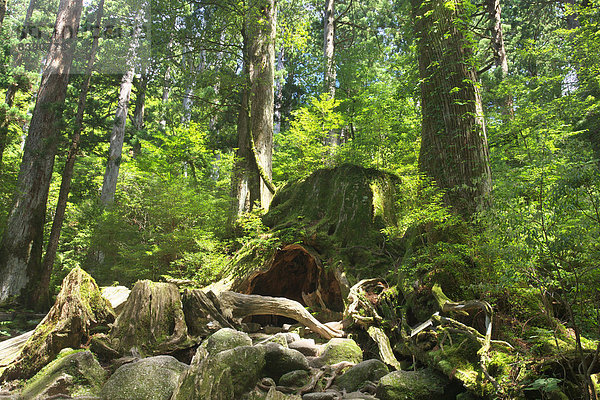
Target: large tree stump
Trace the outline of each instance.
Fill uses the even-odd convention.
[[[135,350],[143,356],[165,354],[194,345],[189,338],[178,288],[174,285],[169,283],[157,283],[145,280],[136,283],[130,294],[109,335],[111,346],[118,352],[122,354]]]
[[[110,323],[115,320],[114,312],[108,301],[102,297],[100,291],[93,278],[80,268],[75,268],[67,275],[63,281],[61,290],[54,305],[37,327],[20,352],[15,361],[4,370],[0,380],[25,379],[30,377],[55,358],[61,350],[68,347],[77,348],[89,338],[91,330],[96,326]]]

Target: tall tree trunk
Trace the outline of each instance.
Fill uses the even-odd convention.
[[[335,0],[326,0],[325,3],[324,28],[324,47],[323,47],[325,62],[325,90],[329,93],[330,99],[334,99],[336,91],[336,83],[337,75],[334,57],[335,53]],[[340,140],[340,132],[337,130],[331,130],[328,134],[328,144],[333,148],[338,147]]]
[[[100,199],[105,206],[113,203],[116,191],[117,183],[122,155],[129,104],[135,71],[135,63],[137,56],[141,31],[141,22],[144,17],[144,9],[138,11],[137,19],[137,23],[130,47],[128,57],[130,64],[127,71],[122,77],[120,86],[119,97],[110,139],[109,154],[106,168],[104,176]]]
[[[0,0],[0,30],[2,29],[3,23],[7,8],[7,0]]]
[[[55,28],[29,128],[19,174],[14,205],[9,215],[6,228],[0,247],[0,301],[6,300],[13,296],[20,296],[20,301],[30,307],[41,308],[32,294],[37,292],[42,276],[42,259],[43,231],[46,215],[46,206],[61,124],[62,107],[66,96],[69,74],[73,58],[73,39],[64,33],[77,34],[82,8],[82,0],[60,0]]]
[[[279,76],[276,82],[275,92],[275,96],[274,127],[274,135],[279,134],[281,131],[282,118],[283,96],[283,88],[285,77]],[[284,70],[284,63],[285,49],[283,45],[282,45],[277,57],[276,66],[276,71],[278,72]]]
[[[325,88],[330,95],[330,98],[334,98],[336,89],[336,78],[337,78],[334,58],[335,46],[335,0],[326,0],[325,3],[324,28],[324,47],[323,47],[325,62]]]
[[[274,47],[276,27],[276,11],[275,0],[258,0],[250,6],[243,30],[244,44],[244,72],[247,77],[247,82],[244,88],[238,122],[238,149],[233,181],[234,198],[238,201],[233,214],[237,216],[252,209],[255,202],[267,210],[275,190],[272,180],[273,115],[274,103]]]
[[[79,96],[75,124],[66,162],[63,170],[61,184],[56,209],[45,255],[43,261],[41,283],[34,294],[37,304],[45,308],[49,306],[49,287],[50,279],[58,247],[70,190],[74,167],[79,147],[87,96],[89,90],[93,68],[98,47],[99,34],[94,34],[86,68],[84,81]],[[96,17],[96,26],[100,27],[103,13],[104,0],[99,1]]]
[[[494,54],[495,66],[500,69],[502,81],[508,76],[508,63],[505,46],[503,35],[500,0],[486,0],[485,4],[492,24],[491,30],[492,46]],[[512,95],[507,95],[504,99],[504,103],[502,107],[502,113],[512,119],[514,116],[513,103],[513,99]]]
[[[467,29],[465,21],[467,17],[460,1],[431,0],[424,2],[412,0],[418,49],[421,84],[422,116],[422,139],[419,160],[419,167],[421,171],[435,180],[438,186],[445,191],[445,201],[456,212],[468,219],[484,203],[491,189],[491,179],[486,132],[483,118],[481,98],[476,86],[476,70],[474,66],[472,44],[462,32]]]
[[[143,129],[145,124],[144,122],[145,114],[145,104],[147,88],[148,80],[148,75],[144,73],[141,77],[137,86],[136,98],[134,111],[133,116],[133,125],[137,132]]]
[[[126,122],[135,69],[136,68],[133,67],[122,76],[120,87],[119,97],[110,139],[109,153],[108,160],[104,176],[100,199],[104,205],[108,205],[114,202],[120,165],[122,156],[122,150],[124,142]]]

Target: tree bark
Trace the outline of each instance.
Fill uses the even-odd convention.
[[[508,75],[508,63],[503,35],[502,25],[500,0],[486,0],[485,4],[492,24],[491,30],[492,44],[494,55],[495,66],[501,70],[501,77],[503,81]],[[511,95],[507,95],[502,106],[502,113],[511,119],[514,117],[513,102],[513,98]]]
[[[54,263],[59,242],[72,180],[74,167],[78,152],[82,129],[87,96],[89,90],[93,68],[98,47],[100,28],[103,14],[104,0],[100,0],[97,11],[95,24],[98,28],[98,32],[93,32],[93,38],[86,68],[85,77],[79,96],[75,124],[70,146],[62,175],[61,184],[52,226],[45,255],[43,261],[42,270],[41,283],[37,288],[33,295],[33,301],[43,307],[49,306],[49,294],[48,290],[50,281],[51,274]]]
[[[148,77],[145,73],[141,78],[138,85],[137,89],[135,105],[133,117],[133,124],[136,131],[140,131],[144,128],[145,106],[146,94],[148,81]]]
[[[336,83],[337,75],[334,57],[335,53],[335,0],[326,0],[325,4],[324,27],[324,45],[325,69],[325,88],[329,95],[330,99],[334,99],[336,92]],[[337,130],[331,130],[328,134],[328,143],[331,148],[334,148],[338,146],[340,141],[340,132]]]
[[[324,28],[324,45],[325,69],[325,89],[330,94],[330,98],[334,98],[336,90],[336,72],[334,59],[335,43],[335,0],[326,0],[325,3]]]
[[[243,29],[244,47],[244,73],[247,78],[247,85],[243,88],[241,105],[238,120],[238,150],[233,182],[234,197],[237,203],[234,212],[235,217],[251,210],[255,202],[259,203],[261,208],[268,209],[274,190],[272,179],[273,118],[274,98],[274,47],[276,27],[276,8],[274,0],[258,0],[249,7]]]
[[[0,0],[0,30],[2,29],[3,23],[7,8],[7,0]]]
[[[136,19],[137,23],[130,47],[128,56],[129,62],[128,69],[122,77],[121,82],[117,107],[110,139],[109,155],[107,165],[104,176],[100,199],[105,206],[113,203],[116,191],[118,177],[121,160],[130,98],[135,70],[135,61],[137,54],[141,32],[141,22],[144,17],[143,9],[138,12]]]
[[[21,296],[20,301],[29,307],[40,308],[31,295],[41,283],[43,232],[46,215],[46,205],[61,125],[61,109],[65,100],[69,74],[73,58],[73,46],[82,9],[82,0],[61,0],[58,12],[53,36],[30,125],[20,169],[14,205],[9,215],[5,232],[0,247],[0,301],[6,300],[13,296]]]
[[[104,205],[113,204],[115,195],[119,171],[122,155],[122,150],[124,142],[125,130],[129,104],[132,87],[135,68],[133,67],[122,76],[119,94],[119,98],[110,139],[109,155],[107,165],[104,176],[101,194],[101,200]]]
[[[412,0],[419,57],[419,67],[421,80],[422,122],[422,140],[418,166],[422,172],[434,179],[439,187],[445,191],[445,202],[456,212],[468,219],[480,207],[484,206],[491,189],[491,178],[486,131],[482,111],[481,98],[476,85],[476,69],[474,65],[472,44],[463,32],[468,26],[461,26],[468,17],[459,1],[453,0],[449,3],[441,0],[420,1]]]

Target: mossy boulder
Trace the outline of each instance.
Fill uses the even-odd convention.
[[[229,350],[241,346],[252,346],[252,340],[247,333],[228,328],[222,328],[207,338],[201,345],[206,348],[209,355],[214,355],[222,351]]]
[[[265,364],[264,373],[270,377],[277,381],[283,374],[297,370],[303,370],[308,371],[310,368],[307,358],[303,354],[296,350],[286,348],[278,344],[272,342],[265,345]]]
[[[199,347],[192,361],[191,368],[184,376],[179,387],[173,395],[173,400],[225,400],[238,399],[244,393],[248,392],[256,385],[265,365],[265,355],[266,351],[264,346],[243,346],[223,351],[210,356],[205,348]]]
[[[435,370],[429,369],[414,371],[395,371],[382,377],[377,388],[376,396],[381,400],[417,400],[444,399],[444,390],[449,382],[447,378]]]
[[[366,381],[376,382],[389,373],[389,369],[387,367],[382,361],[375,359],[371,359],[359,363],[351,368],[335,380],[337,386],[349,392],[356,391],[362,387]]]
[[[315,360],[314,361],[317,366],[330,365],[345,361],[357,364],[363,360],[362,350],[354,340],[343,338],[333,338],[325,346],[322,355]]]
[[[106,372],[100,365],[92,353],[88,351],[76,351],[69,349],[64,349],[57,358],[45,367],[26,383],[21,393],[22,398],[32,400],[43,399],[61,394],[66,396],[97,395],[106,379]]]
[[[306,370],[296,370],[283,374],[278,382],[280,386],[294,387],[298,388],[304,386],[309,381],[310,377],[310,373]]]
[[[181,375],[187,371],[189,367],[185,364],[170,356],[163,355],[143,359],[136,362],[124,365],[118,368],[105,384],[101,390],[100,397],[104,400],[169,400],[178,384]]]

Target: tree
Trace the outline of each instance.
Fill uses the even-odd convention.
[[[135,71],[135,62],[141,38],[142,27],[141,22],[144,18],[144,13],[143,8],[138,11],[135,31],[130,45],[128,57],[129,63],[127,67],[127,71],[122,75],[117,106],[114,121],[110,138],[109,155],[104,176],[100,199],[104,205],[109,205],[114,201],[125,135],[125,131],[130,99]]]
[[[96,55],[98,48],[99,36],[98,32],[93,32],[92,42],[87,63],[83,85],[80,92],[78,102],[74,128],[69,149],[67,155],[67,159],[63,169],[61,183],[56,208],[46,251],[43,261],[41,284],[37,286],[37,290],[34,296],[40,306],[49,306],[49,294],[48,290],[53,266],[55,261],[70,190],[74,167],[78,152],[81,135],[83,128],[83,121],[88,93],[90,86]],[[104,0],[100,0],[97,8],[95,25],[100,29],[104,6]]]
[[[504,80],[508,75],[509,69],[503,34],[500,0],[486,0],[485,4],[491,23],[491,43],[494,56],[494,63],[496,68],[500,68],[501,78]],[[512,119],[514,116],[512,95],[506,95],[504,99],[504,103],[502,107],[502,113],[508,116]]]
[[[274,55],[276,23],[276,6],[274,0],[260,0],[250,5],[247,10],[242,30],[245,84],[242,90],[242,97],[238,120],[238,145],[237,158],[233,180],[233,188],[236,205],[234,212],[235,216],[251,210],[256,201],[263,208],[267,209],[275,189],[272,180],[273,120],[274,96]]]
[[[421,79],[422,125],[422,139],[418,165],[422,172],[435,180],[438,186],[444,190],[446,203],[467,219],[483,204],[491,189],[491,177],[486,132],[482,112],[481,98],[477,86],[477,77],[473,57],[472,43],[466,31],[469,13],[461,1],[428,0],[424,2],[413,0],[412,4],[419,57],[419,67]]]
[[[61,108],[64,103],[73,55],[74,40],[76,36],[82,9],[82,0],[61,0],[59,6],[53,35],[26,141],[18,179],[14,205],[10,213],[0,247],[0,300],[4,301],[13,296],[21,296],[20,300],[26,305],[39,308],[36,297],[31,295],[35,292],[41,280],[43,232],[46,215],[46,205],[61,125]]]

